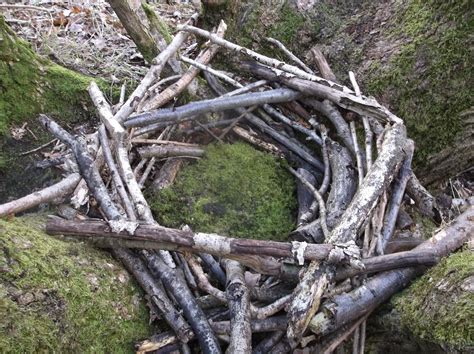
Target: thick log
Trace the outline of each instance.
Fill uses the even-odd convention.
[[[46,228],[47,233],[53,235],[76,236],[84,238],[93,238],[99,236],[136,241],[147,241],[175,245],[173,249],[187,251],[202,252],[225,257],[229,255],[252,255],[288,258],[300,262],[304,260],[325,260],[329,254],[337,246],[326,244],[310,244],[269,241],[227,237],[214,234],[199,233],[167,228],[156,225],[139,224],[132,235],[124,231],[116,233],[111,230],[108,224],[102,221],[73,221],[58,219],[49,219]]]
[[[145,59],[149,62],[156,57],[161,49],[158,44],[145,26],[137,11],[132,8],[130,0],[108,0],[109,3],[132,39],[136,45],[138,49]]]
[[[404,157],[403,150],[406,144],[406,130],[403,124],[396,124],[386,132],[381,151],[376,160],[367,174],[362,184],[338,224],[331,233],[328,242],[333,243],[346,242],[350,240],[356,240],[360,228],[366,219],[375,206],[378,199],[388,186],[393,176],[397,166]]]
[[[424,268],[406,268],[382,273],[371,278],[362,286],[349,293],[336,296],[330,301],[323,304],[321,310],[310,322],[309,327],[316,334],[323,335],[331,332],[371,311],[379,305],[388,299],[394,294],[405,287],[417,276],[423,273]],[[415,248],[415,251],[429,251],[441,258],[446,256],[460,247],[474,236],[474,206],[471,206],[468,210],[455,219],[453,223],[437,233],[431,238]]]
[[[78,173],[74,173],[69,175],[64,179],[57,183],[41,190],[37,191],[13,201],[0,205],[0,217],[11,215],[22,212],[35,207],[42,203],[47,203],[52,201],[57,198],[64,197],[72,193],[82,177]]]

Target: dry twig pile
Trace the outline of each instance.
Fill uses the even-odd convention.
[[[408,251],[400,251],[403,245],[392,238],[403,197],[410,196],[424,215],[432,218],[435,206],[432,196],[419,184],[410,167],[415,144],[407,137],[403,121],[372,98],[362,95],[353,74],[349,73],[353,89],[339,84],[321,53],[315,48],[313,52],[319,67],[318,75],[282,47],[296,66],[268,57],[223,39],[226,27],[222,21],[214,34],[187,24],[181,26],[171,42],[156,58],[145,77],[126,101],[124,96],[112,109],[95,83],[90,84],[89,92],[102,123],[95,133],[85,137],[72,135],[44,114],[39,118],[45,129],[67,146],[72,156],[70,174],[62,181],[44,190],[0,206],[0,216],[17,213],[46,201],[72,194],[71,204],[78,208],[93,198],[104,220],[51,218],[47,225],[47,233],[89,240],[112,251],[123,263],[150,297],[152,309],[161,315],[172,329],[136,345],[139,352],[180,348],[185,351],[189,342],[197,341],[204,353],[216,353],[227,347],[228,352],[284,352],[306,347],[329,353],[354,332],[354,352],[364,352],[365,320],[376,307],[402,288],[422,271],[462,245],[473,230],[474,211],[471,207],[446,229]],[[183,122],[191,132],[203,131],[220,141],[232,135],[271,153],[286,157],[297,170],[290,169],[298,182],[298,225],[288,242],[237,239],[213,234],[195,233],[189,229],[170,229],[157,224],[141,191],[152,175],[154,186],[170,185],[179,167],[179,160],[170,160],[152,174],[156,160],[171,157],[200,157],[205,152],[174,132]],[[217,97],[170,108],[161,108],[183,92],[201,71]],[[239,68],[255,81],[245,82],[208,66],[219,49],[240,58]],[[191,34],[208,40],[194,60],[177,53]],[[186,72],[160,80],[160,74],[171,58],[190,65]],[[208,113],[231,111],[234,118],[207,123],[198,122]],[[295,131],[297,136],[275,128],[277,123]],[[362,130],[364,134],[363,147],[357,136]],[[265,337],[251,335],[266,332]]]

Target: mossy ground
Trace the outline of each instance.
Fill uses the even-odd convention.
[[[0,16],[0,201],[6,200],[10,196],[18,196],[29,192],[36,186],[40,186],[33,178],[35,174],[24,172],[35,158],[34,156],[20,157],[19,153],[38,146],[52,139],[50,135],[43,130],[35,120],[39,113],[45,113],[58,120],[67,130],[80,123],[91,122],[94,116],[94,109],[88,95],[87,88],[93,78],[82,75],[55,64],[50,61],[35,54],[28,43],[18,38],[6,24],[2,16]],[[26,122],[35,137],[28,133],[19,142],[11,137],[10,130],[13,126],[20,127]],[[110,91],[104,80],[96,80],[104,92],[112,95],[117,98],[117,90]]]
[[[305,50],[309,48],[319,33],[321,28],[328,24],[328,11],[321,11],[321,7],[326,4],[317,4],[310,14],[299,12],[293,6],[290,1],[281,1],[277,2],[265,0],[251,1],[229,0],[218,6],[204,6],[203,22],[201,26],[211,28],[217,25],[222,18],[228,25],[225,38],[242,46],[257,50],[261,53],[286,61],[287,59],[283,53],[265,40],[266,37],[272,37],[280,41],[296,54],[302,56]],[[216,63],[218,66],[225,65],[225,58],[222,62]],[[319,13],[319,18],[312,16]]]
[[[8,221],[0,219],[0,347],[2,352],[28,353],[39,352],[83,352],[90,353],[107,352],[112,353],[133,352],[133,342],[149,336],[148,315],[142,301],[140,292],[125,270],[107,253],[80,243],[65,242],[54,238],[40,231],[43,221],[40,216],[19,218]]]
[[[454,254],[446,258],[439,264],[430,270],[402,293],[391,300],[400,314],[401,322],[413,333],[421,338],[443,345],[447,345],[457,348],[463,348],[474,345],[474,327],[472,319],[474,318],[474,294],[472,290],[472,280],[474,276],[474,254],[470,249]]]
[[[389,64],[382,69],[379,63],[375,62],[372,67],[372,74],[367,86],[369,94],[390,95],[394,111],[405,120],[409,134],[416,142],[417,146],[414,162],[417,167],[425,167],[428,157],[452,145],[456,137],[463,128],[462,114],[473,106],[474,88],[474,63],[472,59],[472,34],[474,30],[474,9],[471,1],[458,1],[414,0],[400,7],[387,35],[393,38],[406,38],[405,43],[400,48],[400,52],[392,58]]]
[[[274,158],[245,144],[237,143],[225,145],[215,145],[207,148],[206,156],[202,160],[183,168],[173,186],[163,190],[157,195],[150,198],[152,208],[159,222],[165,226],[178,227],[184,224],[190,225],[194,231],[211,232],[238,237],[265,239],[286,240],[288,234],[294,226],[294,211],[296,206],[294,181],[291,175],[281,167]]]

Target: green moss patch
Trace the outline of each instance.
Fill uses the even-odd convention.
[[[184,168],[172,187],[162,190],[159,194],[151,198],[151,206],[161,224],[172,227],[177,227],[188,223],[195,231],[216,233],[238,237],[260,238],[284,240],[294,226],[294,210],[296,206],[294,181],[290,174],[280,166],[274,158],[245,144],[238,143],[229,145],[217,145],[208,147],[205,158]]]
[[[392,58],[390,64],[381,71],[379,63],[374,64],[368,90],[371,94],[385,94],[392,97],[393,110],[405,120],[410,135],[417,143],[415,162],[416,167],[424,167],[430,155],[435,154],[452,144],[456,136],[463,127],[463,113],[473,105],[474,89],[474,63],[472,59],[472,34],[474,30],[473,11],[472,4],[468,1],[447,2],[414,0],[409,2],[407,6],[401,6],[391,28],[391,36],[395,38],[403,38],[406,44],[401,45],[399,53]]]
[[[125,270],[108,254],[81,243],[65,242],[49,236],[39,230],[42,226],[42,219],[37,217],[24,217],[11,221],[0,220],[0,347],[3,352],[28,353],[37,352],[107,352],[114,353],[133,352],[133,343],[150,335],[147,310],[142,303],[140,292]]]
[[[28,156],[19,156],[19,152],[29,150],[51,140],[51,135],[43,130],[36,121],[38,113],[45,113],[51,116],[67,129],[75,125],[95,119],[93,106],[86,88],[93,79],[62,67],[53,63],[45,58],[36,55],[28,43],[18,38],[6,24],[2,16],[0,16],[0,202],[10,197],[15,197],[31,192],[32,188],[42,187],[42,171],[28,171],[36,157],[32,155]],[[10,128],[15,127],[20,127],[26,122],[35,137],[28,132],[21,140],[16,140],[10,136]],[[118,89],[110,90],[108,85],[104,80],[98,79],[98,84],[104,92],[113,95],[115,100],[118,96]]]
[[[474,316],[474,294],[472,290],[472,280],[474,276],[474,255],[472,251],[466,250],[452,255],[446,258],[439,264],[433,268],[402,293],[394,298],[393,302],[400,315],[402,323],[412,332],[422,338],[438,343],[460,348],[474,345],[474,326],[472,320]]]

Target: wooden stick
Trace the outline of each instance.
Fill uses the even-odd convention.
[[[311,54],[322,77],[328,80],[335,82],[337,82],[337,79],[334,73],[330,67],[325,57],[322,52],[318,46],[313,46],[315,47],[311,48],[310,53]]]
[[[57,139],[54,139],[38,147],[27,151],[19,154],[19,156],[25,156],[30,154],[41,150],[45,148],[58,141]]]
[[[291,120],[271,106],[267,104],[263,106],[263,109],[272,116],[291,127],[295,130],[303,134],[308,136],[308,137],[319,145],[322,145],[322,139],[318,136],[314,130],[311,130],[305,127],[301,124],[297,122]]]
[[[10,202],[0,205],[0,217],[11,215],[22,212],[35,207],[43,203],[50,202],[57,198],[64,197],[72,193],[82,177],[77,173],[72,173],[57,183],[41,190],[30,194]]]
[[[252,134],[252,133],[242,128],[242,127],[237,126],[232,129],[234,133],[242,139],[269,153],[276,155],[281,157],[283,154],[281,150],[276,146],[260,139],[255,136],[257,134]]]
[[[199,69],[191,67],[182,75],[180,79],[154,97],[148,100],[143,106],[138,109],[140,111],[149,111],[158,108],[162,106],[174,97],[178,96],[191,82],[199,73]],[[197,61],[205,65],[205,64],[209,63],[216,53],[219,47],[215,45],[211,45],[208,49],[200,53],[197,58]],[[227,27],[224,21],[221,20],[216,33],[217,36],[223,37]]]
[[[283,331],[276,331],[270,336],[268,336],[264,339],[253,349],[252,354],[265,354],[269,353],[274,346],[280,341],[283,336],[285,332]]]
[[[128,152],[125,143],[127,138],[127,134],[125,130],[112,113],[110,105],[106,102],[105,98],[95,82],[92,82],[89,87],[89,90],[94,103],[98,109],[99,116],[107,129],[113,138],[115,143],[116,151],[117,166],[123,181],[127,188],[131,199],[135,205],[135,209],[138,215],[139,219],[146,220],[150,222],[154,222],[153,216],[146,200],[143,195],[132,170],[128,156]]]
[[[329,231],[326,222],[326,210],[325,203],[320,193],[315,189],[311,183],[307,181],[304,177],[293,169],[289,168],[288,170],[304,184],[313,194],[316,200],[318,201],[320,213],[320,224],[325,238],[329,237],[330,232]]]
[[[145,139],[135,138],[137,139],[132,139],[131,142],[133,144],[148,144],[169,145],[184,146],[189,147],[200,147],[200,145],[191,143],[188,143],[176,141],[167,140],[153,139]]]
[[[251,255],[281,257],[291,259],[298,263],[307,260],[324,260],[337,246],[326,244],[309,244],[271,241],[224,237],[215,234],[197,233],[175,229],[171,229],[156,225],[139,224],[131,236],[124,231],[118,232],[112,232],[107,223],[100,221],[73,221],[52,219],[47,222],[46,229],[49,234],[54,235],[77,236],[83,238],[91,238],[102,236],[114,239],[128,239],[132,241],[148,241],[166,245],[168,249],[199,252],[203,252],[219,256],[238,255]],[[337,259],[337,262],[341,262],[351,257]]]
[[[116,248],[112,250],[113,255],[122,262],[128,271],[133,275],[135,279],[149,297],[151,302],[161,311],[165,320],[174,331],[180,340],[187,343],[192,337],[191,327],[189,325],[178,311],[177,311],[169,298],[160,286],[158,286],[156,281],[152,276],[141,259],[128,250]]]
[[[250,296],[249,291],[245,283],[242,266],[238,262],[231,260],[225,260],[225,265],[227,277],[226,295],[230,312],[231,324],[230,342],[227,350],[230,353],[249,353],[251,350],[251,341],[252,335],[250,321]]]
[[[266,56],[260,54],[256,52],[233,43],[219,37],[207,31],[188,25],[177,26],[179,30],[190,32],[208,39],[212,42],[231,50],[238,54],[246,55],[259,62],[272,67],[277,68],[286,72],[291,73],[304,79],[313,81],[329,87],[333,87],[342,92],[352,93],[353,91],[348,88],[306,72],[296,67]]]
[[[40,123],[57,138],[67,144],[73,152],[79,167],[82,176],[85,180],[89,189],[92,193],[109,220],[117,220],[121,218],[119,211],[115,208],[102,179],[99,172],[94,164],[94,160],[88,152],[84,142],[79,138],[76,139],[62,128],[55,122],[45,115],[40,115],[39,118]]]
[[[29,5],[15,4],[0,4],[0,8],[9,8],[21,10],[27,10],[42,11],[50,13],[52,12],[52,9],[50,9],[42,7]]]
[[[170,344],[176,343],[179,339],[175,335],[170,332],[165,332],[154,336],[136,345],[137,353],[143,353],[156,350]],[[271,332],[273,331],[284,330],[286,324],[286,320],[285,316],[278,316],[274,317],[261,320],[251,320],[251,329],[253,333]],[[212,330],[218,334],[225,334],[230,333],[230,321],[211,322]]]
[[[156,79],[160,76],[161,72],[169,59],[174,55],[179,48],[185,41],[188,38],[189,34],[184,32],[178,32],[166,49],[159,54],[153,61],[153,64],[141,82],[116,114],[114,115],[114,119],[119,122],[125,121],[134,111],[136,107],[147,91]],[[194,14],[189,21],[193,22],[197,20],[198,15]]]
[[[331,332],[369,312],[388,299],[395,293],[399,291],[406,286],[414,278],[424,272],[422,268],[405,268],[382,273],[373,277],[369,278],[365,284],[350,293],[338,295],[330,301],[322,305],[322,310],[310,321],[309,328],[316,334],[323,335]],[[417,251],[430,251],[434,253],[439,257],[444,257],[460,247],[471,238],[474,233],[474,206],[472,206],[453,221],[453,223],[438,232],[431,238],[414,249]]]
[[[110,148],[106,130],[103,124],[99,129],[99,136],[105,160],[108,166],[111,175],[115,185],[115,187],[118,192],[121,199],[128,218],[133,221],[137,219],[135,211],[131,201],[127,193],[124,185],[121,178],[118,170],[113,159],[112,153]]]
[[[267,80],[275,80],[301,92],[308,95],[313,95],[323,100],[328,100],[345,109],[353,111],[361,115],[367,115],[375,118],[383,123],[403,123],[403,120],[392,113],[386,108],[378,103],[374,98],[365,96],[359,97],[353,94],[352,90],[349,92],[340,90],[327,85],[299,78],[288,74],[278,69],[274,69],[262,66],[254,63],[245,62],[240,64],[240,68],[251,72]]]
[[[328,212],[327,222],[328,228],[332,230],[350,203],[356,191],[355,168],[354,170],[352,159],[348,149],[329,139],[326,139],[327,143],[328,156],[333,178],[332,179],[331,188],[326,204]],[[319,220],[316,220],[308,224],[300,227],[292,233],[293,237],[311,240],[317,243],[324,243],[324,237]]]
[[[395,124],[386,134],[380,153],[371,169],[368,173],[351,203],[343,215],[339,223],[332,232],[328,241],[331,243],[345,242],[356,239],[360,227],[364,223],[365,217],[375,206],[377,200],[387,187],[396,168],[403,157],[403,151],[406,141],[406,130],[404,126],[400,124]]]
[[[266,40],[271,43],[273,44],[281,50],[289,59],[293,61],[298,65],[305,71],[310,74],[314,74],[313,70],[309,68],[306,64],[297,57],[282,44],[284,43],[282,43],[276,39],[267,36]]]
[[[313,166],[320,171],[324,171],[324,165],[316,158],[310,154],[298,144],[297,144],[273,129],[259,118],[251,113],[246,113],[246,120],[263,132],[268,135],[273,139],[293,152]],[[226,93],[226,91],[218,81],[211,75],[205,75],[208,82],[213,89],[217,94],[222,95]],[[240,114],[245,113],[243,108],[236,108],[236,111]]]
[[[191,292],[186,285],[182,275],[174,269],[169,268],[159,257],[152,253],[147,251],[142,251],[147,258],[149,268],[153,275],[159,278],[164,284],[169,291],[171,291],[183,310],[185,317],[189,322],[197,337],[204,353],[220,353],[221,351],[219,344],[202,310],[198,305]]]
[[[186,63],[190,64],[197,68],[201,70],[206,71],[214,75],[215,76],[220,78],[234,86],[239,88],[243,88],[244,86],[237,81],[220,71],[214,69],[208,65],[206,65],[198,61],[190,59],[190,58],[184,56],[180,56],[181,60]],[[266,81],[263,82],[266,83]]]
[[[391,198],[387,208],[383,224],[383,229],[377,251],[379,255],[384,254],[385,249],[388,242],[392,236],[395,229],[395,226],[398,214],[407,183],[412,173],[411,167],[411,163],[414,151],[414,141],[409,140],[405,148],[405,152],[406,156],[398,176],[393,185]]]
[[[159,110],[140,114],[133,117],[124,123],[125,127],[143,127],[154,123],[168,121],[174,122],[181,121],[186,118],[191,119],[197,115],[210,112],[217,112],[241,107],[259,105],[266,103],[275,103],[291,101],[300,97],[300,94],[290,89],[277,89],[256,93],[251,93],[222,98],[193,102],[176,108]]]
[[[200,147],[183,146],[177,145],[170,145],[143,147],[138,149],[139,154],[143,158],[155,157],[156,158],[164,158],[186,156],[197,157],[201,157],[205,155],[205,150]]]

